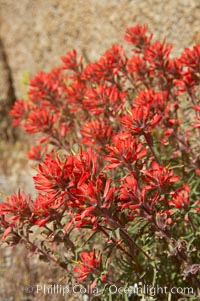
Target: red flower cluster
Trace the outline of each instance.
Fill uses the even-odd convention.
[[[91,273],[95,273],[96,275],[96,269],[99,268],[100,265],[102,260],[102,256],[100,253],[96,254],[95,251],[88,252],[82,251],[84,252],[81,252],[79,256],[80,256],[81,261],[79,261],[76,263],[80,266],[75,268],[74,269],[74,273],[75,271],[78,275],[76,280],[81,281],[88,277]]]
[[[176,207],[177,208],[183,208],[187,209],[189,208],[190,198],[190,194],[189,196],[190,190],[190,188],[188,184],[185,184],[183,188],[182,187],[177,189],[176,191],[172,193],[172,198],[169,202],[169,204]]]
[[[138,142],[136,138],[131,136],[129,133],[121,133],[114,135],[112,138],[112,144],[108,145],[107,148],[109,155],[105,157],[105,161],[106,160],[112,163],[108,164],[106,168],[109,169],[115,168],[121,164],[130,168],[131,164],[134,163],[141,158],[145,157],[147,153],[147,149],[143,147],[142,143]]]
[[[150,44],[152,37],[152,33],[151,35],[147,35],[148,26],[146,25],[142,26],[138,24],[138,25],[132,27],[127,29],[126,31],[125,40],[126,40],[132,44],[136,46],[135,47],[141,50],[145,50],[145,48]]]
[[[153,115],[152,112],[151,108],[148,104],[144,107],[134,107],[134,105],[128,115],[123,115],[121,119],[122,124],[130,133],[135,134],[144,134],[144,132],[149,132],[158,124],[162,117],[161,115],[157,114]]]
[[[14,215],[12,216],[11,216],[7,219],[13,221],[14,224],[16,222],[14,221],[20,220],[20,218],[24,219],[28,218],[27,219],[31,216],[31,198],[30,196],[26,197],[25,193],[21,193],[19,192],[16,194],[14,194],[9,197],[7,197],[7,202],[5,203],[1,203],[0,206],[0,211],[2,215],[5,215],[11,213]]]
[[[191,49],[186,48],[183,53],[179,60],[179,63],[181,67],[181,78],[176,81],[177,85],[178,85],[181,92],[187,91],[191,95],[193,94],[193,90],[196,90],[200,82],[200,45],[196,45]]]
[[[173,183],[179,180],[179,178],[178,176],[174,176],[174,171],[172,170],[170,171],[167,167],[163,166],[159,166],[157,162],[153,162],[152,165],[152,169],[140,171],[144,174],[143,179],[148,185],[148,189],[152,189],[157,188],[155,189],[161,190],[165,188],[166,187],[170,187],[171,183]]]
[[[81,140],[82,143],[86,145],[91,147],[96,144],[100,144],[100,148],[103,144],[104,145],[109,142],[112,135],[113,130],[111,125],[109,125],[109,121],[105,119],[103,120],[98,119],[90,121],[89,121],[84,124],[83,125],[81,129],[81,133],[83,137]]]
[[[125,91],[120,91],[117,87],[116,85],[109,86],[103,85],[100,84],[97,88],[90,87],[86,92],[84,97],[83,104],[85,109],[89,111],[90,111],[93,116],[93,114],[97,116],[103,114],[107,117],[111,116],[115,116],[119,110],[123,107],[125,101],[126,93]]]
[[[157,263],[153,267],[152,260],[153,256],[161,261],[160,267],[166,264],[160,254],[165,250],[169,255],[177,256],[176,261],[170,262],[169,272],[174,275],[175,262],[180,263],[180,270],[184,267],[188,259],[192,265],[196,259],[191,250],[190,241],[183,251],[173,249],[172,241],[190,237],[189,231],[193,230],[197,233],[198,222],[196,216],[199,211],[199,173],[200,169],[199,148],[200,110],[199,95],[200,73],[200,46],[185,50],[179,59],[170,59],[171,46],[165,42],[153,41],[153,35],[147,33],[147,26],[136,25],[126,30],[125,39],[133,45],[132,55],[128,58],[122,46],[113,45],[98,61],[85,65],[83,58],[79,58],[75,49],[62,57],[62,66],[47,73],[41,72],[31,79],[28,100],[19,100],[14,104],[11,114],[14,126],[19,125],[29,133],[36,134],[40,144],[34,145],[28,154],[29,158],[39,161],[34,181],[38,194],[35,199],[20,192],[9,197],[0,204],[0,229],[4,239],[12,232],[30,243],[29,236],[23,237],[25,225],[28,229],[37,226],[44,230],[45,242],[40,243],[39,253],[46,254],[48,260],[59,244],[71,250],[62,253],[62,260],[52,259],[66,269],[63,259],[72,264],[77,261],[77,248],[80,257],[79,266],[73,269],[79,281],[102,279],[106,278],[112,284],[116,261],[123,268],[116,276],[120,283],[121,279],[126,279],[135,266],[139,277],[147,270],[153,275]],[[102,246],[102,253],[94,252],[96,243]],[[129,285],[140,278],[130,278]],[[190,238],[192,242],[198,244],[196,238]],[[82,246],[93,251],[82,251]],[[154,241],[149,244],[149,234]],[[175,245],[182,245],[178,241]],[[160,277],[165,280],[161,272]]]
[[[111,49],[107,50],[104,55],[100,58],[100,60],[94,63],[90,63],[84,70],[83,73],[83,77],[84,79],[99,83],[102,81],[104,82],[107,81],[111,83],[115,83],[115,77],[119,75],[126,65],[126,60],[127,60],[122,46],[114,45],[113,45]]]

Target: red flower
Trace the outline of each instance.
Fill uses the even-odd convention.
[[[174,176],[174,171],[172,170],[170,171],[167,167],[163,166],[160,166],[157,162],[153,162],[152,165],[152,169],[147,170],[143,170],[140,172],[142,172],[144,176],[141,178],[149,185],[145,187],[147,188],[145,189],[152,189],[157,188],[160,190],[171,187],[171,183],[173,183],[179,180],[179,178],[178,176]]]
[[[30,88],[28,92],[29,98],[32,102],[33,103],[38,103],[42,101],[47,101],[56,107],[59,107],[64,99],[65,99],[65,94],[66,86],[65,79],[62,73],[62,69],[60,68],[56,68],[49,72],[50,73],[41,72],[37,74],[36,74],[34,78],[30,80]]]
[[[176,84],[178,85],[180,91],[182,92],[187,91],[191,94],[195,87],[199,85],[200,81],[200,45],[196,45],[191,49],[186,48],[181,56],[179,60],[179,64],[181,65],[180,78],[176,80]]]
[[[33,220],[33,222],[34,224],[39,226],[39,227],[43,226],[48,222],[52,221],[55,219],[57,219],[59,212],[59,208],[63,205],[64,201],[62,197],[52,198],[51,197],[49,194],[43,194],[39,193],[39,194],[35,200],[34,200],[32,208]]]
[[[32,201],[30,195],[26,196],[25,192],[21,193],[20,190],[16,195],[16,193],[8,197],[7,196],[6,202],[4,202],[0,203],[0,215],[6,216],[6,220],[10,225],[14,225],[18,220],[21,224],[22,223],[29,219],[32,215],[31,208]]]
[[[144,58],[151,64],[151,68],[155,68],[155,67],[159,69],[165,67],[167,64],[172,47],[172,46],[164,42],[162,43],[159,41],[155,41],[154,43],[150,45],[146,48]]]
[[[148,68],[147,63],[144,59],[143,57],[137,56],[135,55],[131,57],[128,62],[128,72],[133,74],[134,76],[133,82],[138,81],[144,81],[145,77],[147,76],[149,71]]]
[[[30,104],[28,102],[21,100],[16,100],[16,101],[13,106],[12,111],[11,109],[10,114],[13,118],[14,116],[13,125],[14,126],[16,126],[20,124],[21,122],[23,125],[23,118],[24,120],[27,116],[30,110]]]
[[[171,135],[173,135],[174,130],[172,129],[174,128],[169,128],[166,130],[164,130],[163,135],[163,139],[162,137],[161,142],[165,145],[169,145],[170,141],[170,139],[169,139]]]
[[[193,108],[196,112],[200,112],[200,105],[194,105]]]
[[[60,195],[69,185],[70,179],[70,177],[74,168],[74,160],[72,156],[68,156],[65,162],[61,162],[57,155],[55,159],[50,156],[51,155],[46,155],[45,160],[44,158],[44,163],[38,165],[39,171],[37,175],[33,177],[35,184],[36,189],[46,192],[53,197]]]
[[[39,108],[35,108],[29,115],[27,120],[25,124],[23,126],[26,130],[27,132],[31,133],[35,133],[42,132],[48,134],[50,134],[54,125],[57,120],[59,116],[59,113],[55,114],[56,113],[53,114],[47,110],[45,109]]]
[[[102,208],[107,208],[112,202],[114,197],[115,187],[111,187],[111,179],[106,179],[103,174],[101,174],[92,180],[88,178],[87,173],[84,173],[78,183],[77,188],[73,187],[68,191],[70,191],[70,195],[68,196],[72,197],[67,201],[68,206],[75,207],[79,208],[81,210],[82,218],[89,215],[87,214],[92,212],[92,211],[97,205]]]
[[[91,87],[86,91],[83,102],[84,108],[89,111],[93,114],[99,116],[97,115],[104,114],[107,118],[111,115],[116,115],[116,114],[123,106],[125,102],[126,92],[120,91],[118,89],[115,85],[109,86],[104,85],[100,84],[97,88]]]
[[[167,79],[171,79],[172,85],[175,81],[176,80],[181,78],[181,74],[182,64],[179,59],[175,58],[173,59],[168,60],[167,67],[166,65],[167,70],[166,71],[166,76],[169,78]]]
[[[134,26],[127,29],[126,31],[125,40],[132,44],[136,47],[141,50],[145,49],[149,44],[152,38],[152,35],[147,35],[148,26],[146,25],[142,26],[138,24]]]
[[[46,155],[45,159],[43,164],[38,164],[39,173],[35,176],[33,178],[35,182],[35,186],[37,189],[47,193],[49,198],[53,199],[61,196],[69,196],[69,200],[72,195],[72,202],[76,207],[76,203],[73,198],[78,198],[80,195],[80,201],[82,194],[80,188],[84,184],[88,185],[88,179],[94,176],[96,172],[97,167],[96,160],[97,160],[96,155],[92,154],[91,148],[86,152],[81,152],[75,156],[67,156],[63,163],[56,154],[55,159],[49,155]],[[79,204],[79,201],[76,202]]]
[[[176,207],[177,208],[181,208],[188,209],[190,202],[190,188],[188,184],[186,184],[182,187],[177,189],[175,192],[171,193],[172,197],[170,201],[169,200],[169,204]]]
[[[121,133],[114,136],[113,136],[111,145],[108,145],[107,148],[109,155],[104,157],[106,158],[104,159],[112,163],[106,166],[106,169],[111,169],[116,167],[122,164],[128,165],[131,164],[141,158],[145,156],[147,152],[146,148],[143,147],[142,143],[138,143],[135,137],[132,137],[130,134],[126,133]]]
[[[140,191],[138,185],[137,180],[132,176],[128,176],[125,178],[125,182],[120,188],[119,198],[121,202],[122,203],[120,207],[123,208],[135,209],[139,207],[142,203],[143,199],[142,199]]]
[[[160,114],[157,114],[153,115],[151,109],[150,105],[146,105],[146,107],[132,107],[132,108],[128,115],[126,115],[122,116],[121,121],[122,125],[130,132],[134,134],[141,134],[144,132],[148,132],[157,124],[158,124],[161,119],[162,118]]]
[[[107,50],[103,56],[97,62],[88,64],[88,65],[83,71],[82,79],[86,80],[87,79],[91,80],[95,82],[107,81],[111,82],[115,81],[115,76],[119,74],[126,65],[126,59],[123,48],[122,46],[114,45],[113,45],[111,49]]]
[[[179,93],[182,92],[188,91],[189,93],[193,93],[194,89],[195,91],[195,86],[199,84],[199,79],[197,83],[197,78],[189,71],[186,71],[182,72],[182,75],[180,79],[175,80],[175,82],[179,89]]]
[[[80,266],[79,267],[72,269],[78,274],[77,279],[79,281],[81,281],[88,277],[89,275],[93,273],[98,275],[98,270],[102,261],[102,256],[100,252],[96,255],[95,251],[88,252],[84,251],[79,255],[81,260],[76,263]]]
[[[149,107],[153,110],[154,110],[155,113],[163,113],[164,107],[165,109],[165,105],[167,98],[168,94],[167,91],[154,91],[151,89],[147,89],[149,90],[143,90],[140,92],[138,94],[135,100],[134,101],[134,105],[136,105],[139,107],[151,106]]]
[[[69,104],[70,110],[73,113],[83,108],[83,100],[85,95],[86,87],[86,83],[83,81],[73,79],[75,80],[66,88],[67,96],[67,103]]]
[[[38,145],[33,147],[32,148],[29,152],[28,150],[27,155],[29,159],[30,159],[39,161],[43,159],[42,158],[46,151],[46,148],[43,149],[41,146],[42,145]]]
[[[88,146],[98,145],[102,146],[109,142],[112,135],[112,131],[113,131],[112,127],[109,125],[108,121],[104,120],[100,120],[96,119],[96,120],[89,121],[84,124],[83,125],[81,129],[81,134],[83,135],[83,139],[82,137],[81,142]]]
[[[82,67],[82,56],[78,62],[77,55],[77,53],[75,49],[71,50],[73,51],[69,51],[65,54],[66,55],[61,57],[62,62],[64,63],[62,67],[65,70],[71,70],[75,72],[77,72],[81,71]]]
[[[187,66],[188,69],[193,72],[199,74],[200,70],[200,45],[195,45],[192,49],[186,48],[184,50],[183,54],[181,55],[180,62],[186,66]]]

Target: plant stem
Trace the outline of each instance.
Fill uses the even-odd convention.
[[[98,207],[97,207],[104,215],[107,219],[111,227],[118,228],[120,229],[120,232],[124,239],[125,238],[129,243],[130,249],[132,248],[131,245],[134,245],[137,250],[139,251],[150,261],[152,260],[150,256],[135,242],[123,228],[123,227],[110,217],[108,213],[104,209],[102,212],[102,209]]]
[[[156,161],[159,165],[162,165],[160,160],[156,154],[152,146],[149,141],[147,134],[143,131],[143,134],[148,145]]]

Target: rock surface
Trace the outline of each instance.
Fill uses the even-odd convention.
[[[198,41],[200,34],[200,6],[199,1],[193,0],[171,0],[167,1],[157,0],[112,0],[108,1],[102,0],[79,0],[75,1],[63,0],[23,0],[19,1],[7,0],[0,0],[0,35],[7,58],[8,65],[12,75],[13,85],[16,97],[21,97],[24,91],[20,82],[24,72],[28,72],[31,76],[40,70],[48,70],[60,63],[60,56],[65,54],[67,50],[75,48],[82,52],[92,60],[96,58],[114,43],[123,43],[123,36],[126,28],[138,22],[144,24],[146,22],[154,33],[156,38],[164,39],[166,37],[168,42],[174,43],[174,53],[179,53],[182,48],[187,47]],[[0,84],[1,95],[5,94],[4,88],[7,86]],[[5,82],[6,76],[4,71],[3,76],[0,80]]]

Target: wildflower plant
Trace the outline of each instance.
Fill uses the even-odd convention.
[[[132,53],[129,57],[121,45],[114,45],[103,54],[98,61],[86,64],[83,58],[78,56],[75,50],[68,52],[62,58],[62,64],[48,73],[40,72],[30,80],[27,98],[16,101],[11,111],[14,126],[19,126],[30,134],[34,134],[34,143],[27,156],[36,162],[37,174],[33,177],[37,193],[36,199],[19,191],[15,194],[7,197],[0,205],[0,228],[2,241],[10,245],[25,244],[32,253],[47,261],[55,263],[63,269],[63,274],[87,287],[100,287],[102,301],[112,297],[107,285],[128,288],[139,282],[151,286],[167,286],[169,296],[171,287],[193,287],[193,293],[186,296],[182,293],[173,294],[171,301],[180,297],[194,299],[199,294],[200,274],[200,238],[199,234],[200,190],[200,159],[199,155],[200,121],[200,45],[184,50],[179,58],[170,58],[172,46],[165,42],[155,41],[152,34],[148,34],[147,26],[136,25],[126,30],[125,40],[131,44]],[[114,295],[115,300],[136,300],[133,294],[123,293]],[[141,294],[148,300],[152,300],[148,291]],[[156,300],[163,300],[163,296],[158,292]],[[41,235],[34,235],[38,230]]]

